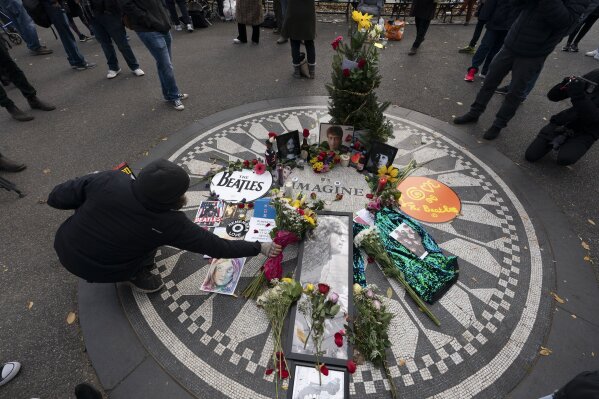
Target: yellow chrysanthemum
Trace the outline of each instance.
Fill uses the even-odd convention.
[[[355,22],[359,22],[363,16],[362,13],[356,10],[355,9],[352,13],[352,18]]]
[[[314,289],[314,285],[312,283],[308,283],[308,285],[307,283],[304,290],[307,292],[312,292]]]
[[[396,168],[392,166],[386,167],[388,166],[383,166],[378,169],[378,176],[381,177],[386,176],[389,181],[393,183],[397,181],[399,173],[399,169]]]
[[[292,283],[293,281],[294,280],[288,277],[285,277],[284,279],[283,277],[281,281],[285,283]]]
[[[355,283],[353,286],[353,290],[354,294],[360,294],[362,292],[362,288],[359,284]]]
[[[304,219],[309,223],[311,224],[309,225],[315,226],[316,224],[316,222],[314,218],[307,216],[304,214]]]
[[[291,202],[291,206],[295,208],[299,208],[301,205],[301,204],[300,200],[293,200],[295,201]]]

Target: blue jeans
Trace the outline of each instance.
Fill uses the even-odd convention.
[[[500,31],[487,29],[483,37],[480,45],[473,57],[472,62],[472,66],[478,71],[479,67],[484,63],[481,73],[486,76],[489,66],[493,58],[502,47],[507,31]]]
[[[42,0],[41,3],[43,6],[59,36],[67,56],[69,64],[74,67],[79,66],[84,66],[86,62],[85,58],[80,52],[78,48],[74,37],[70,30],[66,14],[62,8],[51,5],[45,1]]]
[[[24,7],[21,0],[0,0],[0,8],[14,21],[14,26],[27,44],[28,48],[33,51],[38,50],[41,46],[34,23]]]
[[[139,68],[138,62],[126,38],[126,32],[120,17],[112,15],[102,14],[96,16],[90,21],[96,38],[100,43],[106,58],[109,69],[115,71],[119,71],[119,66],[117,56],[112,42],[114,42],[124,58],[127,64],[132,71]]]
[[[177,86],[174,74],[174,70],[171,59],[171,36],[169,32],[165,33],[157,32],[136,32],[140,39],[148,49],[155,60],[162,89],[163,96],[166,101],[173,101],[178,99],[180,92]]]

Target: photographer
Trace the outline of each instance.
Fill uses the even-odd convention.
[[[599,69],[595,69],[582,77],[567,77],[548,92],[549,100],[557,102],[570,97],[573,106],[552,116],[548,125],[544,126],[526,151],[525,158],[532,163],[539,160],[551,150],[557,151],[557,163],[561,165],[571,165],[578,161],[589,149],[599,137],[599,89],[596,88],[599,81]]]

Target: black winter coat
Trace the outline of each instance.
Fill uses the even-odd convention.
[[[524,57],[540,57],[545,56],[552,52],[557,44],[570,32],[573,27],[579,24],[591,0],[517,0],[516,5],[517,9],[521,10],[516,20],[508,32],[504,43],[505,47],[517,55]]]
[[[164,4],[162,0],[120,0],[121,7],[129,28],[138,32],[158,32],[165,33],[170,30],[170,20]]]
[[[121,8],[117,0],[86,0],[82,3],[87,3],[88,4],[93,16],[102,15],[106,15],[121,16],[122,12]]]
[[[508,31],[517,16],[512,7],[512,0],[486,0],[478,18],[485,21],[486,21],[486,29],[500,31]]]
[[[596,88],[593,93],[589,94],[585,92],[579,93],[571,97],[568,95],[567,91],[562,89],[568,78],[567,78],[552,88],[548,93],[549,100],[555,102],[570,98],[572,103],[571,107],[556,114],[551,117],[550,122],[559,126],[565,126],[571,129],[576,133],[588,134],[593,136],[595,140],[599,139],[599,87]],[[585,78],[594,82],[599,83],[599,69],[596,69],[582,76]]]
[[[158,211],[136,190],[135,181],[121,171],[108,171],[89,175],[63,183],[55,187],[49,196],[47,203],[56,209],[74,209],[75,213],[64,222],[57,231],[54,244],[55,249],[62,264],[70,271],[93,282],[104,282],[113,281],[111,276],[123,275],[129,270],[135,270],[150,252],[163,245],[168,245],[189,251],[205,254],[215,258],[230,258],[254,256],[260,252],[261,244],[257,242],[233,241],[222,239],[195,224],[181,211]]]
[[[435,0],[413,0],[410,16],[425,19],[431,20],[434,18],[434,14],[436,9],[436,4]]]

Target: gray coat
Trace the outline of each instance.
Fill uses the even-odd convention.
[[[413,0],[412,8],[411,9],[410,16],[425,19],[431,20],[434,18],[434,14],[436,9],[436,5],[435,0]]]
[[[237,0],[236,4],[235,17],[237,22],[241,24],[250,25],[260,25],[264,20],[263,9],[261,0]]]
[[[288,0],[285,17],[281,33],[283,37],[296,40],[314,40],[316,35],[316,16],[314,0]]]

